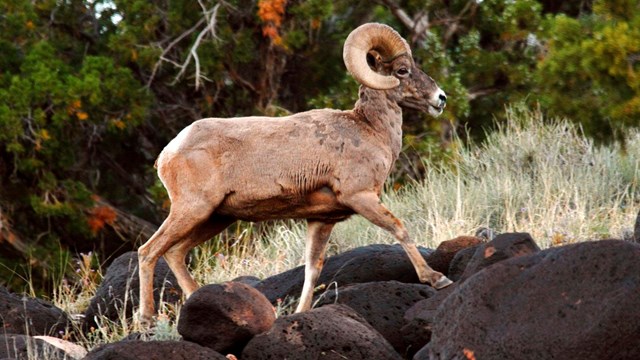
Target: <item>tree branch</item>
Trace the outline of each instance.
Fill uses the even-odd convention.
[[[418,12],[415,16],[411,16],[402,8],[398,4],[395,0],[379,0],[382,4],[388,7],[391,12],[406,28],[410,30],[410,41],[415,44],[425,38],[429,31],[430,26],[428,12],[424,11]]]
[[[201,79],[208,80],[201,73],[200,63],[197,51],[202,41],[208,33],[214,40],[218,39],[215,31],[216,19],[221,3],[218,3],[208,10],[205,7],[203,3],[199,0],[198,2],[203,10],[203,17],[191,28],[180,35],[165,48],[154,66],[153,70],[147,85],[149,87],[154,79],[159,68],[163,62],[168,62],[180,69],[179,73],[176,75],[172,84],[173,85],[179,81],[185,73],[192,60],[194,61],[195,67],[195,88],[198,89],[201,84]],[[185,38],[197,30],[203,23],[206,23],[205,29],[201,30],[190,49],[186,58],[181,64],[171,60],[166,57],[170,50]]]
[[[155,77],[157,71],[163,62],[171,62],[174,66],[179,67],[179,64],[165,57],[172,49],[176,45],[183,39],[188,36],[192,33],[205,22],[205,18],[202,18],[191,28],[180,35],[165,48],[159,57],[159,60],[155,64],[151,75],[147,83],[147,88],[149,88]]]
[[[5,242],[11,245],[15,249],[22,254],[27,254],[28,250],[28,246],[11,228],[9,219],[5,215],[0,207],[0,244]]]
[[[411,30],[415,29],[416,25],[413,19],[407,14],[405,10],[401,8],[395,1],[391,0],[381,0],[382,3],[387,6],[394,16],[407,28]]]
[[[490,88],[485,88],[474,90],[469,91],[467,98],[470,102],[478,98],[490,95],[499,91],[500,89],[496,87],[488,87]]]
[[[157,230],[157,226],[132,214],[117,208],[100,197],[96,197],[95,202],[96,206],[109,208],[115,215],[113,222],[107,224],[113,229],[115,233],[121,240],[135,244],[141,244],[151,237]]]
[[[255,95],[259,94],[255,87],[252,83],[245,79],[239,74],[237,72],[232,66],[225,63],[224,65],[227,72],[232,79],[234,81],[238,83],[245,88]]]

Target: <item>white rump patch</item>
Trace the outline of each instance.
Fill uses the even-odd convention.
[[[188,134],[190,131],[193,124],[191,124],[183,129],[174,139],[170,141],[164,149],[163,151],[175,153],[175,152],[179,152],[180,149],[187,138]]]

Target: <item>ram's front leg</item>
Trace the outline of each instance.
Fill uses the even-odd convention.
[[[375,192],[360,192],[348,197],[343,198],[341,202],[376,225],[392,233],[400,243],[403,248],[409,257],[414,267],[421,282],[428,283],[434,288],[439,289],[449,286],[453,282],[441,273],[434,270],[429,266],[421,255],[414,242],[411,240],[407,231],[400,220],[393,215],[381,202],[378,196]]]

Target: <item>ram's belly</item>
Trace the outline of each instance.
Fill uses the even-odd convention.
[[[258,199],[246,199],[239,193],[230,193],[215,212],[222,215],[233,217],[240,220],[251,221],[259,221],[279,219],[311,219],[331,221],[341,221],[353,214],[352,210],[338,203],[335,195],[332,190],[327,187],[322,188],[302,194],[296,194],[284,192],[280,192],[269,197]]]

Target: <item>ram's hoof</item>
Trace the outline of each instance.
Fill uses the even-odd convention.
[[[453,281],[452,281],[445,276],[443,275],[431,286],[436,289],[441,289],[447,287],[452,284],[453,284]]]
[[[152,316],[144,316],[140,313],[136,313],[136,318],[138,325],[141,330],[148,331],[154,327],[156,322],[156,319]]]

